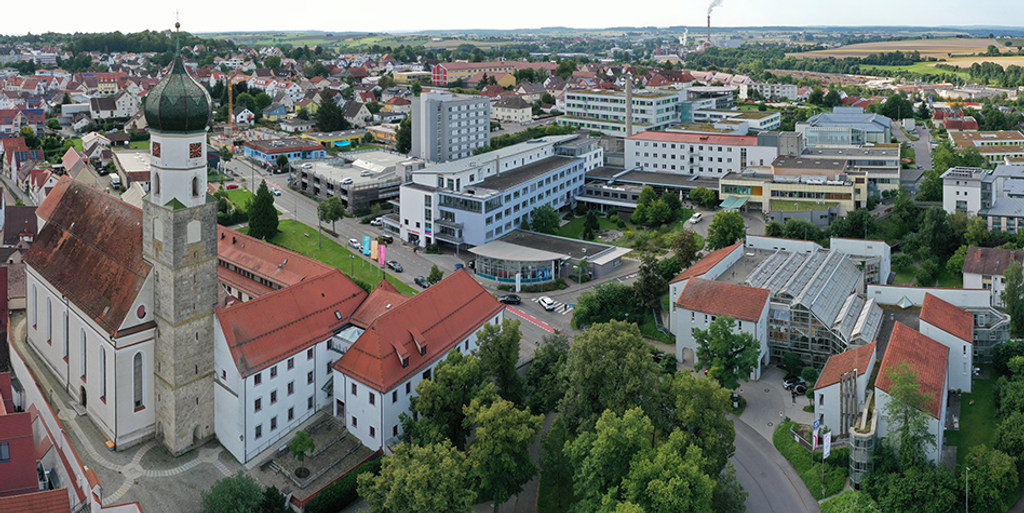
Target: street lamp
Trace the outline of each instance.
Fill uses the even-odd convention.
[[[350,276],[354,276],[354,255],[350,254]]]
[[[578,286],[581,286],[581,270],[579,266],[575,265],[573,267],[574,272],[576,272],[577,276]]]

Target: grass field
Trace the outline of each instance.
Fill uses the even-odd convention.
[[[870,75],[875,74],[881,74],[882,71],[895,72],[908,72],[921,75],[932,75],[953,74],[966,79],[967,73],[962,71],[950,71],[933,67],[933,63],[920,62],[906,66],[883,66],[879,65],[865,66],[861,67],[862,73]]]
[[[384,35],[340,35],[336,36],[325,33],[251,33],[247,34],[210,34],[206,36],[218,39],[229,39],[239,44],[258,45],[277,45],[290,44],[294,46],[307,46],[314,47],[318,45],[328,47],[368,47],[374,45],[397,47],[401,45],[414,46],[425,45],[431,41],[429,37],[417,35],[398,36]],[[461,42],[456,42],[452,47],[457,46]]]
[[[558,235],[565,237],[579,239],[583,232],[584,228],[585,216],[576,218],[559,228]],[[619,230],[614,221],[605,217],[599,217],[600,230]],[[626,223],[626,229],[636,229],[631,223]]]
[[[150,141],[147,140],[143,141],[133,141],[129,142],[129,146],[127,148],[123,147],[119,147],[115,148],[114,147],[115,151],[140,150],[146,150],[150,149]]]
[[[240,189],[227,190],[225,191],[230,202],[242,210],[246,210],[249,201],[254,195],[246,189],[238,188]]]
[[[337,268],[352,278],[374,286],[383,278],[395,286],[405,296],[414,296],[417,291],[394,276],[383,272],[378,265],[370,262],[362,255],[355,255],[345,247],[325,236],[322,241],[322,248],[319,247],[317,229],[291,220],[281,220],[278,227],[279,233],[269,242]]]
[[[781,200],[771,200],[771,206],[772,210],[789,211],[804,211],[837,206],[838,202],[810,202]]]
[[[996,414],[993,392],[993,387],[997,379],[991,365],[979,364],[983,368],[987,368],[990,373],[990,378],[986,380],[975,380],[973,394],[963,394],[961,398],[960,425],[960,431],[945,431],[945,444],[957,446],[957,465],[962,465],[969,449],[978,445],[984,444],[990,447],[994,446],[995,430],[999,423]]]
[[[924,57],[947,58],[952,54],[972,54],[986,51],[989,45],[994,45],[1001,49],[1005,48],[996,39],[967,39],[951,38],[949,39],[922,39],[863,43],[810,52],[786,54],[795,58],[858,57],[865,57],[871,54],[896,51],[909,52],[916,50]]]
[[[83,151],[82,141],[81,138],[72,138],[70,140],[73,146],[80,151]]]

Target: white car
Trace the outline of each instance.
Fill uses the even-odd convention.
[[[360,241],[356,239],[352,238],[348,240],[348,242],[351,247],[360,250],[362,249],[362,245]]]
[[[691,217],[690,220],[692,224],[696,224],[700,222],[702,218],[703,217],[701,213],[697,212],[698,213],[694,213]]]
[[[350,177],[346,178],[345,178],[339,182],[339,184],[344,185],[352,184],[354,180]]]
[[[382,226],[382,219],[383,218],[379,217],[372,220],[369,224],[372,226],[377,227]]]
[[[272,188],[271,190],[273,195],[277,196],[281,196],[282,193],[280,189],[276,188]]]
[[[551,311],[555,309],[556,305],[554,300],[547,296],[543,296],[537,301],[546,311]]]

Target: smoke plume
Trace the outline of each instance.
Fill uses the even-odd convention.
[[[708,8],[708,15],[712,14],[713,9],[722,5],[723,1],[724,0],[712,0]]]

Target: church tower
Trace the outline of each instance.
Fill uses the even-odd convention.
[[[169,72],[148,94],[144,109],[151,136],[151,189],[143,204],[143,257],[153,266],[154,310],[157,326],[155,338],[155,358],[156,432],[170,452],[177,455],[198,446],[214,434],[214,306],[217,300],[216,201],[207,195],[206,164],[207,128],[211,122],[212,106],[209,94],[186,70],[179,52],[170,65]]]

